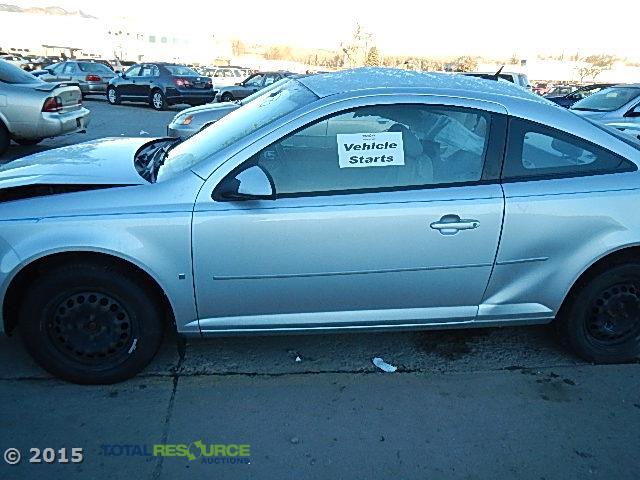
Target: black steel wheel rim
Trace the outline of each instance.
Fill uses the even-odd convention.
[[[114,363],[119,359],[127,355],[132,345],[134,336],[133,328],[129,313],[122,303],[109,294],[95,291],[87,291],[64,296],[56,305],[51,316],[46,323],[46,329],[51,341],[58,351],[71,360],[89,365],[102,365]]]
[[[593,301],[589,308],[586,326],[587,332],[593,341],[605,346],[623,343],[640,335],[640,282],[629,281],[611,286],[601,291]]]

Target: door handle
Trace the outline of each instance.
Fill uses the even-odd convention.
[[[462,230],[468,230],[478,228],[480,224],[479,220],[469,219],[462,219],[457,215],[444,215],[439,221],[430,223],[431,229],[439,230],[442,235],[453,235]]]

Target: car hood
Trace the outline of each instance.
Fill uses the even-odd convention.
[[[182,110],[179,114],[179,116],[183,116],[192,114],[209,113],[215,114],[220,113],[221,116],[228,113],[233,110],[234,110],[242,106],[234,102],[225,102],[223,103],[207,104],[189,108]]]
[[[50,150],[28,156],[0,166],[0,189],[39,184],[58,185],[62,184],[73,185],[134,185],[149,183],[139,175],[134,165],[134,156],[142,146],[157,139],[141,138],[105,138],[102,139]]]

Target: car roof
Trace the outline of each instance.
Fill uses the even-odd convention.
[[[347,92],[393,88],[405,88],[420,89],[421,93],[447,95],[465,96],[490,101],[497,101],[499,97],[516,98],[546,104],[552,104],[547,100],[521,87],[509,82],[497,82],[472,76],[447,73],[420,72],[388,68],[370,67],[365,67],[335,72],[312,75],[298,80],[320,98]]]

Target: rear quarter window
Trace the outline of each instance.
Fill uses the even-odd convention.
[[[581,176],[636,171],[637,167],[632,161],[587,141],[544,125],[514,118],[509,121],[509,134],[503,174],[503,180],[524,180]]]

